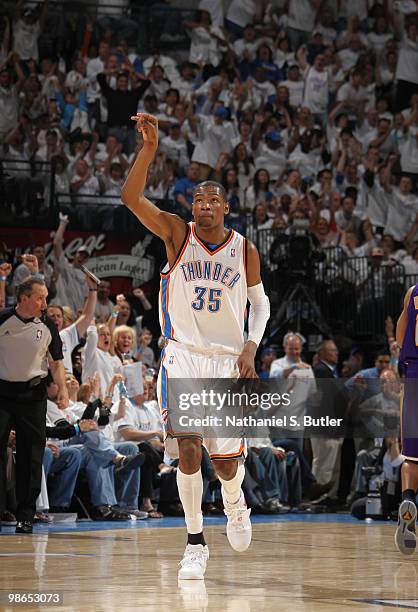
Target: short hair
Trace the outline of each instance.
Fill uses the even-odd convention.
[[[304,341],[301,336],[301,335],[296,332],[289,332],[283,336],[283,347],[286,348],[286,347],[290,341],[290,340],[295,339],[299,341],[302,347],[303,347]]]
[[[114,330],[112,335],[112,339],[115,346],[116,346],[119,339],[119,336],[124,333],[129,333],[132,339],[133,344],[135,341],[135,334],[132,328],[126,325],[118,325]]]
[[[332,342],[334,345],[335,343],[335,342],[332,338],[323,339],[319,346],[317,352],[318,354],[324,350],[326,349],[326,344]]]
[[[202,188],[209,187],[215,187],[219,189],[221,193],[224,200],[227,201],[227,194],[225,189],[223,185],[215,181],[209,180],[207,180],[202,182],[197,185],[193,192],[193,197],[194,197],[197,191]]]
[[[64,317],[64,310],[62,306],[58,304],[54,303],[50,303],[49,305],[48,303],[48,309],[51,308],[55,308],[59,309],[63,317]]]
[[[382,356],[386,357],[390,357],[390,353],[389,351],[385,349],[382,349],[375,352],[374,357],[375,360]]]
[[[29,297],[32,293],[34,285],[46,286],[44,280],[39,277],[30,276],[17,286],[16,295],[17,302],[20,302],[23,296],[27,296]]]

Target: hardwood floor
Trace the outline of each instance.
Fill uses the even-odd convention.
[[[393,609],[418,609],[417,565],[418,557],[403,557],[395,550],[393,539],[395,526],[391,524],[296,522],[282,521],[254,524],[252,545],[246,553],[236,553],[229,547],[225,533],[225,525],[213,525],[204,530],[211,553],[205,581],[188,581],[178,586],[176,566],[183,553],[185,533],[183,528],[151,527],[89,531],[43,532],[28,536],[1,534],[0,539],[0,610],[35,610],[102,611],[192,611],[251,612],[267,610],[301,612],[357,610],[375,612]],[[58,607],[21,605],[17,608],[7,605],[6,593],[22,591],[63,592],[64,603]]]

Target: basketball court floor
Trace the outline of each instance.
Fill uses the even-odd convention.
[[[185,611],[254,612],[269,611],[284,612],[381,611],[418,609],[418,556],[402,557],[393,547],[394,523],[379,522],[363,523],[344,515],[311,515],[253,516],[253,541],[247,553],[235,553],[227,542],[224,518],[205,518],[205,536],[211,552],[205,581],[177,581],[177,565],[184,551],[185,533],[181,517],[116,524],[87,522],[36,527],[33,536],[14,535],[14,528],[5,527],[0,537],[0,610],[120,611],[169,612]],[[8,603],[8,593],[62,593],[63,602],[56,606],[12,605]]]

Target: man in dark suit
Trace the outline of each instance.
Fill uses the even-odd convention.
[[[344,439],[344,420],[347,403],[347,393],[337,371],[337,366],[339,353],[336,344],[331,340],[324,340],[318,350],[319,362],[313,369],[320,395],[320,400],[314,418],[344,419],[340,425],[335,427],[324,425],[317,426],[311,430],[311,443],[313,456],[312,471],[319,484],[333,483],[326,499],[320,501],[328,505],[336,505],[341,465],[341,449]]]

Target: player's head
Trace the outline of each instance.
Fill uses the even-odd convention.
[[[204,181],[197,186],[193,194],[193,203],[192,212],[197,226],[207,229],[211,229],[224,224],[224,218],[229,212],[229,206],[225,189],[222,185],[214,181]]]

